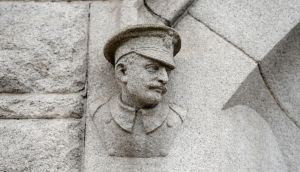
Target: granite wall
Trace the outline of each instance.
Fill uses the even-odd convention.
[[[77,171],[129,171],[262,171],[287,171],[296,172],[300,170],[300,51],[300,2],[296,0],[279,1],[267,0],[227,0],[167,0],[163,1],[151,0],[61,1],[4,1],[0,1],[0,171],[8,172]],[[188,109],[187,117],[182,131],[178,136],[169,155],[163,158],[121,158],[107,156],[100,139],[91,121],[90,116],[94,104],[104,102],[111,96],[119,92],[113,77],[113,68],[104,58],[102,50],[105,42],[113,33],[126,26],[139,23],[152,23],[171,26],[176,29],[182,37],[182,49],[175,59],[177,67],[171,74],[165,101],[178,104]]]

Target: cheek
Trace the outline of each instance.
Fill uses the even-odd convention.
[[[128,78],[128,80],[127,84],[128,90],[130,90],[132,92],[137,92],[144,91],[147,84],[146,83],[143,77],[141,76],[143,75],[138,75],[138,73],[135,73],[135,74]]]
[[[141,85],[145,85],[150,79],[147,73],[148,72],[146,72],[142,70],[135,70],[137,71],[133,71],[128,75],[130,75],[129,79],[132,83],[132,84],[137,86]]]

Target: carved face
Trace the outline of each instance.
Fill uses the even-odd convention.
[[[167,89],[166,90],[166,85],[168,81],[168,74],[169,70],[162,64],[156,61],[144,57],[140,55],[136,54],[138,57],[131,63],[126,66],[126,70],[124,73],[124,80],[126,83],[126,91],[130,94],[131,98],[136,100],[139,104],[146,105],[155,105],[159,103],[162,99],[162,95],[166,93]]]

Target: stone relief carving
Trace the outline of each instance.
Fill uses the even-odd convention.
[[[165,26],[153,25],[135,25],[124,30],[113,36],[106,44],[104,48],[104,52],[105,58],[115,67],[115,78],[121,89],[121,93],[110,98],[106,103],[99,105],[93,114],[92,118],[95,125],[107,151],[110,156],[129,157],[156,157],[167,156],[174,140],[183,122],[186,114],[186,110],[179,106],[162,102],[162,97],[167,91],[166,85],[169,79],[169,72],[175,68],[174,57],[179,51],[181,46],[181,42],[179,34],[171,28]]]

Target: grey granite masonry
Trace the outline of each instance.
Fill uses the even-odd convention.
[[[0,171],[7,172],[177,172],[251,171],[256,172],[298,172],[300,168],[300,89],[300,60],[299,56],[300,20],[300,0],[163,0],[87,0],[0,0]],[[149,25],[153,28],[163,28],[164,32],[150,30]]]

